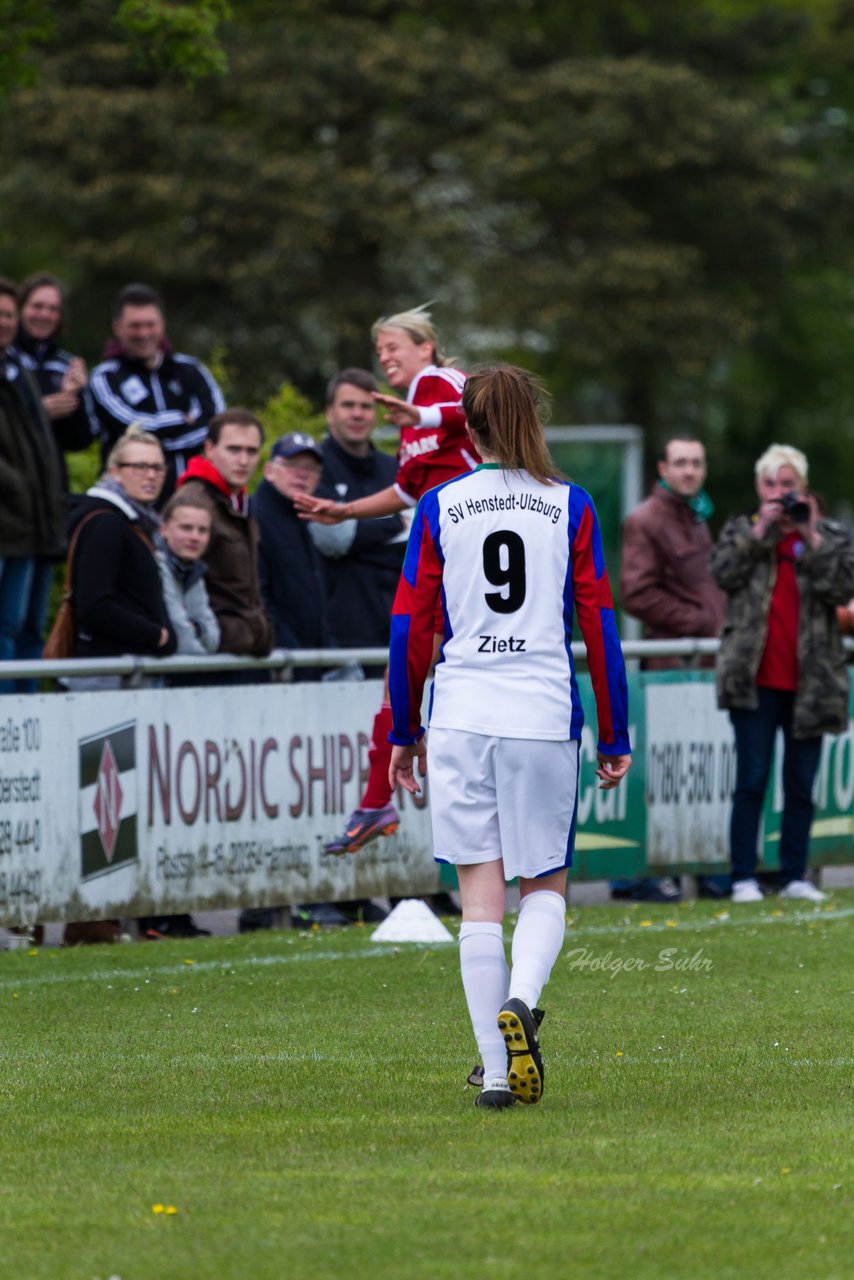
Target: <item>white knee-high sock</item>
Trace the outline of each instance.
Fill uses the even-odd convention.
[[[482,1057],[485,1083],[497,1078],[506,1079],[507,1055],[505,1043],[497,1025],[497,1016],[507,996],[509,975],[505,955],[501,924],[489,922],[467,922],[460,926],[460,961],[463,985],[477,1046]]]
[[[566,925],[566,909],[564,897],[554,891],[542,890],[533,892],[522,899],[518,918],[512,941],[512,965],[509,990],[510,997],[520,999],[531,1008],[537,1004],[563,944]]]

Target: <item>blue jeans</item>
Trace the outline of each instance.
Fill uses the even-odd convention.
[[[766,789],[768,784],[777,728],[782,728],[784,742],[783,781],[784,802],[779,853],[781,886],[804,877],[808,859],[810,829],[814,810],[812,790],[821,755],[822,738],[796,739],[791,735],[795,693],[758,687],[759,704],[755,710],[730,709],[730,717],[734,729],[737,755],[735,788],[730,819],[730,849],[733,881],[754,877],[756,871],[758,835]]]
[[[16,655],[19,660],[30,660],[35,661],[41,658],[45,640],[44,629],[53,574],[53,561],[39,557],[34,560],[34,567],[27,610],[22,631],[18,642]],[[35,692],[39,681],[35,678],[17,680],[18,692]]]
[[[31,594],[36,559],[30,556],[9,556],[0,558],[0,661],[13,661],[19,656],[19,645],[25,625]],[[0,693],[16,692],[16,682],[11,680],[0,680]]]

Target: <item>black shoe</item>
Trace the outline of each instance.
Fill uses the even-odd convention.
[[[350,923],[346,916],[334,906],[328,903],[297,905],[292,909],[291,921],[294,927],[300,928],[316,926],[323,927],[343,926]]]
[[[612,888],[610,897],[614,900],[626,900],[638,902],[678,903],[681,899],[681,891],[676,882],[670,877],[663,877],[659,879],[642,879],[624,887]]]
[[[389,915],[384,909],[369,899],[360,899],[351,901],[335,903],[336,909],[344,915],[349,923],[365,924],[382,922]]]
[[[508,1089],[500,1088],[491,1088],[482,1091],[475,1097],[475,1106],[484,1108],[497,1109],[503,1109],[514,1105],[517,1099],[513,1092]]]
[[[458,917],[462,915],[462,911],[448,892],[438,892],[433,894],[423,895],[421,899],[436,915],[453,916]],[[392,908],[407,899],[392,896],[389,900]]]
[[[483,1085],[485,1072],[482,1064],[476,1063],[466,1080],[466,1085],[471,1085],[481,1089]],[[532,1008],[531,1013],[537,1028],[541,1025],[544,1017],[544,1010],[537,1008]]]
[[[189,914],[182,914],[163,917],[148,917],[137,921],[141,937],[150,940],[163,940],[169,938],[180,938],[185,939],[203,936],[210,936],[210,931],[197,926]]]
[[[238,929],[239,933],[251,932],[264,929],[273,929],[276,925],[276,909],[260,907],[245,909],[240,912],[238,923]]]
[[[427,896],[423,899],[437,915],[452,916],[462,916],[462,911],[448,892],[442,891]]]
[[[700,899],[722,900],[730,897],[732,884],[731,876],[726,875],[697,876],[697,892]]]
[[[544,1084],[544,1066],[539,1047],[537,1022],[532,1012],[524,1002],[512,997],[505,1002],[498,1016],[498,1026],[507,1045],[508,1059],[508,1082],[510,1089],[521,1103],[537,1104],[542,1096]]]

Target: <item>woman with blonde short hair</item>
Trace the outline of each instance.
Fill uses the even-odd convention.
[[[373,392],[373,399],[385,409],[388,418],[401,428],[398,469],[394,484],[369,496],[345,503],[303,495],[295,497],[295,505],[305,517],[328,524],[392,514],[415,506],[420,496],[432,487],[472,470],[478,462],[476,450],[467,434],[461,400],[466,375],[452,367],[439,349],[437,335],[426,306],[381,317],[371,328],[377,359],[391,387],[406,392],[406,400]],[[386,686],[381,707],[375,718],[371,736],[368,781],[357,808],[346,821],[343,833],[327,843],[324,851],[336,854],[354,853],[376,837],[394,834],[400,822],[388,783],[391,715]],[[442,629],[441,615],[436,618],[436,632]]]
[[[784,749],[782,776],[784,794],[779,847],[781,897],[818,902],[826,896],[807,879],[810,828],[814,809],[812,794],[824,734],[844,731],[849,719],[849,681],[836,610],[854,594],[854,544],[845,528],[821,517],[815,497],[808,489],[808,462],[803,452],[789,445],[772,444],[757,461],[754,468],[758,505],[755,514],[733,517],[723,529],[711,557],[711,572],[729,599],[716,671],[718,705],[729,712],[735,736],[737,763],[729,831],[733,902],[761,902],[763,894],[756,876],[759,829],[778,727],[782,730]]]
[[[127,653],[165,656],[175,651],[176,639],[165,605],[153,539],[161,523],[154,506],[163,486],[166,470],[162,448],[157,437],[132,424],[111,450],[104,474],[75,507],[69,529],[69,540],[74,540],[71,585],[76,630],[74,657],[116,656]]]

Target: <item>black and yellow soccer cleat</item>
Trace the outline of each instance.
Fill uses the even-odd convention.
[[[483,1088],[484,1076],[484,1068],[482,1064],[476,1063],[466,1081],[466,1085],[471,1085],[479,1088]],[[531,1011],[536,1027],[539,1028],[544,1018],[544,1010],[535,1007]]]
[[[507,1046],[508,1056],[508,1084],[513,1095],[522,1103],[535,1104],[541,1100],[544,1084],[544,1068],[538,1040],[538,1022],[533,1013],[521,999],[509,998],[504,1004],[498,1016],[498,1025]]]

